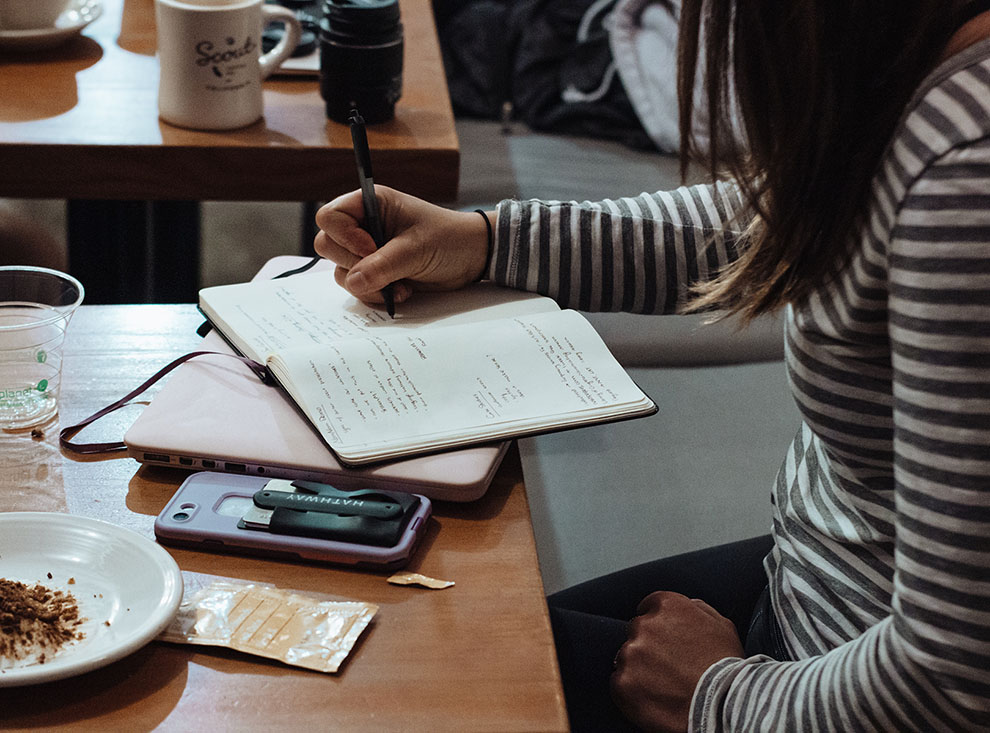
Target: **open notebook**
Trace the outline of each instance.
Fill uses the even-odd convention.
[[[471,501],[484,495],[509,444],[501,442],[354,469],[342,467],[305,418],[281,390],[264,384],[244,365],[233,359],[208,355],[190,361],[177,369],[123,437],[131,456],[142,463],[176,467],[191,470],[209,470],[284,478],[318,480],[343,488],[381,488],[419,493],[438,500]],[[272,259],[255,278],[266,279],[307,262],[306,258],[286,256]],[[233,353],[220,336],[211,331],[205,338],[201,349]],[[318,267],[330,269],[330,263],[323,262]]]
[[[655,403],[634,383],[587,320],[574,310],[563,310],[550,298],[481,282],[452,292],[418,294],[389,317],[381,308],[359,302],[334,282],[329,273],[317,270],[285,278],[205,288],[199,292],[199,306],[217,331],[240,353],[266,366],[268,374],[286,391],[343,465],[366,465],[538,434],[652,415],[657,411]]]

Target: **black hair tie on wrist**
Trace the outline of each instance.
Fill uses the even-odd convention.
[[[489,269],[493,255],[494,241],[492,224],[486,212],[481,209],[475,209],[475,212],[481,215],[485,223],[487,232],[487,255],[485,265],[481,273],[477,279],[479,281],[484,278]]]

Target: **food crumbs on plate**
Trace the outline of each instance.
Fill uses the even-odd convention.
[[[70,586],[71,585],[75,584],[76,581],[75,581],[74,577],[70,577],[67,582]]]
[[[52,580],[53,576],[51,572],[48,572],[47,574],[47,578]]]
[[[109,627],[111,625],[109,620],[107,620],[103,622],[105,626]]]
[[[31,429],[31,437],[36,440],[43,439],[45,435],[44,431],[38,428]]]
[[[86,620],[79,616],[79,608],[74,597],[70,593],[50,589],[40,584],[28,585],[21,582],[0,578],[0,668],[7,666],[6,662],[22,662],[42,664],[61,648],[71,642],[82,639],[85,635],[77,628]]]
[[[455,585],[454,581],[449,581],[436,579],[417,573],[396,573],[387,579],[387,582],[399,585],[420,585],[430,589],[443,589]]]

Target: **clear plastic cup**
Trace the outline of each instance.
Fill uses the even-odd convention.
[[[84,299],[84,288],[78,280],[64,273],[45,268],[24,266],[2,266],[0,270],[0,431],[18,431],[44,424],[57,414],[63,355],[64,335],[71,316]]]

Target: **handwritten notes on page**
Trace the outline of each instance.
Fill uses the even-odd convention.
[[[616,362],[588,322],[571,310],[398,334],[351,339],[324,347],[292,350],[268,360],[272,370],[341,459],[359,463],[385,453],[393,455],[445,449],[461,445],[625,417],[654,411],[653,405]]]
[[[418,330],[426,326],[436,327],[489,320],[558,309],[557,305],[549,298],[482,283],[450,293],[422,293],[402,305],[394,320],[388,317],[384,309],[360,302],[335,283],[331,272],[317,271],[286,278],[212,287],[200,290],[200,307],[213,324],[241,353],[263,363],[269,354],[301,346],[329,343],[374,332],[383,335],[390,332]]]

